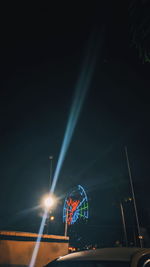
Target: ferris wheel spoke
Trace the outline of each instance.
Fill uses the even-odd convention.
[[[79,216],[79,212],[76,210],[74,213],[72,220],[72,221],[76,222]]]
[[[86,197],[84,197],[82,201],[81,201],[77,207],[77,209],[81,206],[86,199]]]

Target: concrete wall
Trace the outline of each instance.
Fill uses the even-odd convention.
[[[30,262],[35,244],[37,236],[37,234],[28,233],[14,232],[9,232],[1,231],[0,234],[0,265],[15,265],[28,266]],[[69,239],[68,237],[51,235],[42,235],[42,237],[38,254],[35,266],[40,267],[46,265],[47,263],[60,256],[68,253],[68,245]]]

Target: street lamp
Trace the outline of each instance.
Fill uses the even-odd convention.
[[[48,233],[48,229],[49,221],[53,221],[54,220],[54,216],[49,217],[51,216],[50,215],[52,208],[56,205],[57,201],[55,196],[54,195],[49,193],[50,194],[48,194],[43,197],[42,204],[43,208],[44,206],[45,211],[47,214],[47,220],[46,224],[47,228],[47,235]]]
[[[56,200],[55,199],[52,195],[47,195],[49,196],[45,196],[43,200],[43,204],[46,210],[47,210],[51,209],[54,205]]]
[[[54,216],[50,216],[50,221],[54,221],[55,217]]]

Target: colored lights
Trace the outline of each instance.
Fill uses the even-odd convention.
[[[75,223],[79,220],[81,219],[82,220],[88,219],[88,199],[86,193],[84,189],[81,185],[78,185],[72,192],[68,194],[66,198],[64,203],[63,214],[63,220],[65,223],[67,219],[67,225],[71,225]]]

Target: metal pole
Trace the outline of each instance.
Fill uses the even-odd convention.
[[[49,182],[49,186],[51,189],[52,179],[52,174],[53,160],[53,156],[49,156],[50,164],[50,171]]]
[[[123,225],[124,237],[126,248],[128,245],[127,233],[126,228],[125,219],[123,206],[121,202],[120,201],[120,206],[122,221]]]
[[[48,236],[49,228],[49,214],[47,214],[46,222],[46,226],[47,230],[46,233]]]
[[[65,226],[65,231],[64,236],[67,236],[68,224],[68,207],[67,209],[66,215]]]
[[[133,200],[134,207],[136,220],[138,233],[138,237],[140,242],[140,247],[142,248],[143,246],[141,238],[141,234],[139,222],[138,216],[136,203],[134,189],[132,180],[132,176],[130,167],[129,160],[128,156],[127,147],[125,147],[125,151],[127,163],[128,170],[130,181],[131,188]]]
[[[52,165],[53,161],[52,163],[53,159],[53,156],[49,156],[50,164],[50,168],[49,183],[49,191],[51,189],[52,179]],[[50,210],[48,210],[47,214],[46,225],[47,229],[47,233],[48,235],[49,227],[50,214]]]

